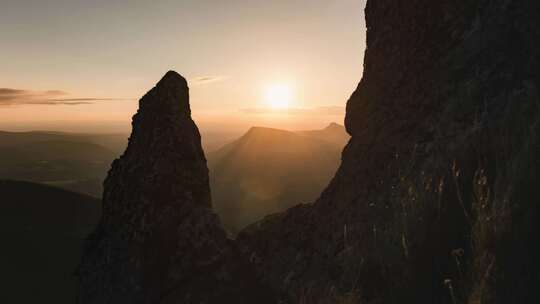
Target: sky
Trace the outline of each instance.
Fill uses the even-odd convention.
[[[176,70],[189,81],[193,117],[202,129],[242,129],[253,125],[295,129],[321,128],[331,122],[343,123],[345,103],[361,78],[365,45],[364,0],[121,0],[0,0],[0,129],[17,131],[42,129],[79,132],[116,132],[128,130],[139,99],[169,70]]]

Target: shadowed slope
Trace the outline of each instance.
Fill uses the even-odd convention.
[[[1,298],[3,303],[47,303],[72,304],[76,298],[77,280],[74,274],[78,264],[84,239],[95,227],[99,219],[100,211],[100,202],[95,198],[47,186],[25,182],[0,180],[0,238],[3,244],[0,253],[0,268],[2,272],[0,283],[2,290]]]

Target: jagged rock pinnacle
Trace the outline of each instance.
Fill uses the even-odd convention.
[[[173,71],[168,71],[150,92],[142,98],[140,106],[153,107],[149,109],[162,110],[167,110],[165,107],[170,107],[168,110],[172,112],[175,111],[181,111],[190,114],[189,99],[189,88],[186,79],[179,74]],[[157,100],[148,98],[152,96],[159,97]],[[145,108],[141,108],[141,110],[145,110]],[[148,102],[149,100],[153,103]]]
[[[253,279],[244,270],[231,243],[227,238],[218,218],[211,210],[211,204],[208,171],[198,129],[190,116],[188,87],[185,79],[175,72],[170,71],[140,101],[140,107],[133,119],[133,131],[126,151],[118,160],[114,161],[104,185],[103,214],[99,227],[87,242],[79,271],[80,279],[80,291],[79,302],[84,304],[125,303],[244,303],[254,302],[254,298],[249,299],[250,294],[259,293]],[[245,293],[244,287],[253,291]]]

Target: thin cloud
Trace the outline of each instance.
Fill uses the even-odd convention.
[[[46,94],[44,95],[55,96],[59,96],[68,95],[68,93],[64,91],[58,90],[49,90],[44,92]]]
[[[229,78],[226,76],[199,76],[201,77],[196,77],[190,80],[190,84],[193,86],[205,85],[208,84],[217,82],[221,82],[226,80]]]
[[[68,105],[72,106],[79,105],[87,105],[94,104],[94,102],[76,101],[55,101],[48,100],[44,101],[35,101],[25,102],[24,105]],[[22,103],[17,103],[16,105],[22,105]],[[14,105],[16,104],[6,104],[9,105]]]
[[[319,106],[321,107],[307,108],[289,108],[281,109],[265,108],[261,107],[257,108],[247,108],[239,110],[243,113],[250,114],[280,114],[299,115],[303,115],[320,116],[324,115],[337,116],[341,116],[345,114],[345,108],[340,106]]]
[[[18,95],[23,94],[28,91],[15,89],[7,88],[0,88],[0,96],[14,95]]]
[[[75,98],[69,99],[71,98],[67,98],[65,99],[51,99],[48,101],[57,102],[88,102],[107,101],[111,101],[126,100],[128,99],[110,98]]]
[[[9,88],[0,88],[0,106],[34,105],[87,105],[103,101],[124,100],[128,99],[106,98],[92,98],[88,97],[84,98],[59,98],[70,94],[61,90],[34,91],[30,90]]]

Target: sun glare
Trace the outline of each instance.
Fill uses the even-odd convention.
[[[292,91],[290,87],[286,85],[282,84],[277,84],[279,85],[274,85],[270,86],[266,89],[265,96],[265,100],[268,106],[274,109],[285,109],[290,107],[292,100]]]

